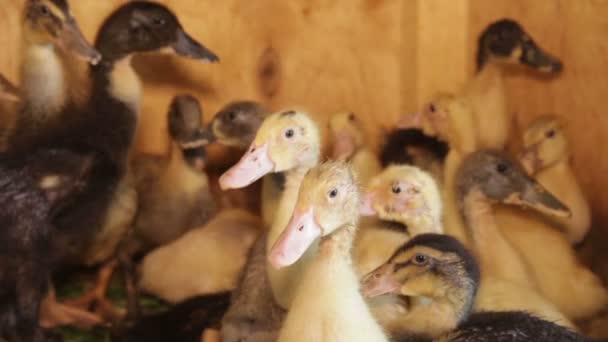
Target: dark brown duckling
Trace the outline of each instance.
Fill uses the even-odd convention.
[[[571,330],[522,311],[482,312],[471,314],[473,308],[480,279],[480,270],[473,255],[456,239],[447,235],[431,234],[424,234],[415,237],[398,249],[388,261],[365,277],[363,281],[362,290],[367,297],[374,297],[388,294],[407,297],[409,309],[391,329],[394,333],[394,341],[475,341],[479,342],[492,341],[506,342],[519,341],[542,342],[565,341],[590,341],[587,338]]]
[[[24,51],[21,66],[21,83],[23,103],[16,117],[15,125],[10,138],[11,149],[27,150],[62,123],[60,113],[70,107],[84,104],[87,95],[83,90],[88,89],[86,82],[86,70],[79,61],[73,61],[76,58],[82,59],[95,66],[101,59],[100,53],[89,45],[81,32],[78,23],[72,15],[67,0],[27,0],[24,7],[23,22],[23,35]]]
[[[136,156],[132,163],[137,189],[139,206],[134,225],[137,238],[148,248],[152,248],[170,243],[191,229],[203,226],[215,212],[215,204],[210,192],[207,176],[204,169],[206,162],[206,154],[203,146],[198,147],[199,141],[204,140],[202,124],[202,110],[197,99],[188,95],[182,95],[174,98],[170,106],[168,117],[168,131],[171,141],[167,156],[158,156],[146,155]]]
[[[176,16],[166,7],[158,3],[141,1],[131,1],[117,9],[105,20],[98,34],[95,46],[103,54],[103,60],[92,68],[92,92],[85,111],[64,112],[65,122],[61,132],[49,138],[44,144],[54,146],[66,146],[75,150],[93,153],[95,157],[91,179],[85,192],[72,205],[61,212],[54,222],[58,228],[53,240],[54,262],[63,265],[93,265],[105,262],[114,257],[117,248],[130,228],[135,215],[136,197],[128,166],[128,157],[136,131],[142,94],[142,88],[140,80],[131,64],[132,55],[141,53],[165,51],[169,49],[182,56],[214,62],[218,60],[217,56],[196,41],[185,32]],[[99,275],[102,281],[85,299],[104,303],[103,296],[110,277],[101,275],[110,273],[104,269]],[[108,269],[116,264],[109,262]]]
[[[4,155],[0,158],[0,218],[2,225],[0,237],[0,339],[6,338],[10,341],[46,341],[38,324],[40,304],[46,292],[51,273],[50,252],[50,239],[53,232],[51,221],[52,216],[72,199],[73,195],[83,190],[91,163],[91,158],[64,150],[43,150],[23,158]]]

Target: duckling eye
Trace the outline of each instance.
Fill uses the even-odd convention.
[[[285,137],[289,139],[293,137],[295,133],[293,129],[288,129],[285,133]]]
[[[153,20],[153,24],[157,26],[160,26],[165,25],[166,21],[162,18],[154,18]]]
[[[229,120],[233,121],[236,117],[236,113],[234,112],[229,112],[228,115]]]
[[[329,191],[328,196],[331,198],[335,198],[338,194],[338,190],[334,188]]]
[[[496,168],[497,171],[502,174],[506,173],[508,169],[508,166],[506,164],[502,163],[501,163],[497,165]]]
[[[392,189],[391,189],[394,194],[398,194],[401,193],[401,189],[400,186],[396,185],[393,185]]]
[[[41,5],[39,8],[39,10],[41,14],[46,16],[50,15],[50,11],[46,5]]]
[[[436,111],[436,107],[432,102],[429,107],[429,109],[431,113],[435,113]]]
[[[355,121],[355,119],[356,119],[354,114],[352,113],[350,113],[348,117],[348,120],[351,121]]]
[[[421,266],[425,265],[428,263],[429,259],[426,255],[420,254],[416,254],[413,260],[414,265],[415,264]]]
[[[556,134],[555,130],[552,129],[552,130],[547,131],[545,134],[546,137],[549,138],[553,138]]]

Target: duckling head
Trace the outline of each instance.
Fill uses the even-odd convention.
[[[75,19],[72,15],[68,4],[66,0],[28,0],[25,5],[23,26],[24,32],[24,37],[28,43],[40,45],[49,45],[56,46],[68,52],[86,60],[93,65],[97,64],[101,59],[101,54],[90,45],[84,37]]]
[[[214,53],[198,42],[185,32],[176,15],[163,5],[158,3],[145,1],[131,1],[120,7],[106,19],[97,37],[96,46],[102,54],[105,60],[114,61],[124,58],[136,53],[157,52],[171,52],[185,57],[213,62],[220,61]]]
[[[8,101],[17,102],[21,100],[21,96],[19,91],[17,87],[16,87],[2,75],[0,75],[0,100]]]
[[[245,148],[249,146],[254,139],[257,131],[269,111],[261,104],[253,101],[235,101],[228,104],[218,111],[208,126],[209,135],[215,140],[224,145],[240,148]]]
[[[317,238],[327,236],[349,224],[352,227],[356,225],[360,204],[360,189],[354,173],[350,165],[341,161],[335,161],[322,164],[309,170],[301,184],[295,209],[287,226],[271,248],[269,255],[269,260],[274,267],[279,268],[289,266],[297,261]]]
[[[25,165],[22,172],[36,180],[38,187],[52,204],[62,201],[71,196],[83,190],[86,186],[89,174],[93,164],[93,156],[80,154],[68,150],[58,149],[51,149],[49,150],[40,150],[27,157]]]
[[[364,143],[363,129],[360,122],[354,113],[350,112],[340,112],[331,116],[329,120],[329,128],[334,140],[333,145],[332,159],[346,159],[352,156]]]
[[[560,60],[541,49],[519,23],[510,19],[503,19],[490,24],[480,36],[478,46],[477,66],[480,70],[489,60],[510,64],[514,64],[525,65],[541,72],[556,74],[561,72],[563,68],[563,64]]]
[[[206,135],[206,131],[202,128],[202,110],[199,101],[194,97],[190,95],[179,95],[174,98],[170,106],[168,117],[168,128],[171,139],[179,146],[183,153],[185,161],[193,168],[197,170],[202,170],[206,163],[206,155],[204,147],[209,143],[209,139]]]
[[[477,290],[480,278],[479,268],[472,254],[456,239],[447,235],[433,234],[423,234],[415,237],[398,249],[387,262],[365,276],[362,281],[362,291],[364,296],[370,298],[388,294],[412,297],[424,297],[436,300],[449,300],[454,307],[459,321],[463,320],[471,310]]]
[[[441,196],[437,185],[431,175],[414,166],[402,165],[394,165],[386,168],[383,172],[372,179],[365,194],[361,215],[377,215],[381,220],[393,221],[415,226],[422,226],[429,230],[424,232],[441,233]]]
[[[253,142],[237,164],[232,167],[221,176],[219,181],[222,189],[232,189],[245,187],[271,172],[281,172],[299,168],[311,168],[319,162],[321,146],[319,129],[315,122],[306,112],[290,110],[275,113],[266,118],[260,127]]]
[[[564,125],[557,116],[547,115],[537,119],[530,124],[524,133],[523,140],[524,148],[520,160],[526,171],[530,174],[535,174],[541,170],[552,166],[560,162],[569,160],[569,149],[568,142],[563,130]]]
[[[543,213],[557,217],[571,217],[571,212],[568,207],[561,202],[553,195],[532,178],[526,174],[522,167],[501,152],[488,150],[472,153],[465,159],[457,175],[457,190],[462,201],[470,193],[475,192],[479,194],[490,203],[502,203],[531,208]]]

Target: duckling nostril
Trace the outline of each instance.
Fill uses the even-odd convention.
[[[299,231],[303,231],[304,227],[304,225],[303,225],[299,227],[298,230]]]

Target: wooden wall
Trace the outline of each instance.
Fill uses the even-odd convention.
[[[608,115],[604,113],[608,96],[608,82],[603,76],[608,73],[608,1],[602,0],[457,0],[254,0],[164,0],[178,15],[186,29],[220,56],[222,64],[208,65],[168,56],[139,58],[136,63],[146,83],[146,94],[138,145],[141,150],[160,151],[165,147],[165,107],[176,92],[193,92],[202,100],[207,120],[223,104],[233,99],[244,98],[260,100],[275,108],[297,104],[310,109],[320,120],[336,110],[351,109],[364,118],[368,132],[376,139],[381,132],[380,127],[390,125],[399,114],[416,110],[436,91],[457,91],[474,72],[473,60],[477,35],[490,21],[507,16],[517,19],[543,47],[563,59],[566,69],[559,78],[550,82],[521,73],[510,77],[508,84],[510,107],[518,116],[520,125],[524,125],[538,115],[549,113],[561,114],[569,122],[568,132],[574,147],[574,161],[579,175],[599,217],[608,220],[608,154],[602,150],[608,139]],[[24,0],[0,0],[0,47],[0,71],[16,81],[19,59],[19,12]],[[92,40],[100,23],[109,12],[127,0],[72,0],[73,11],[88,38]]]

